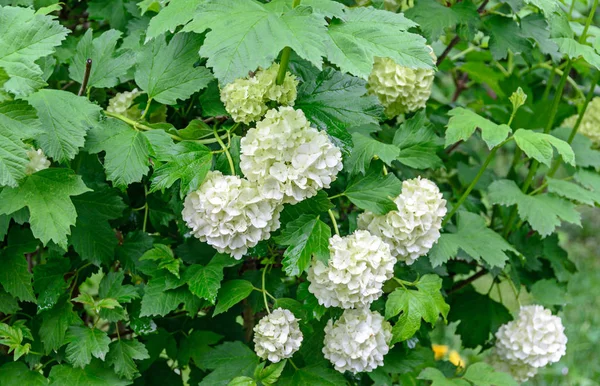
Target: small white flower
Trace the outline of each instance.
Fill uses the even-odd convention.
[[[240,167],[248,180],[257,183],[263,195],[267,198],[281,201],[285,203],[296,203],[317,194],[318,190],[328,188],[342,168],[341,151],[333,145],[327,134],[311,127],[303,112],[289,107],[280,107],[279,110],[273,109],[268,111],[264,119],[256,124],[241,141]]]
[[[256,186],[246,180],[236,176],[226,176],[217,171],[210,171],[207,175],[205,180],[197,191],[192,192],[186,197],[182,214],[183,218],[194,236],[212,246],[222,253],[230,253],[235,259],[241,259],[248,249],[255,246],[262,240],[269,238],[271,232],[279,228],[279,215],[282,207],[279,203],[262,198]]]
[[[578,132],[589,138],[593,142],[597,145],[600,145],[600,97],[595,97],[588,105],[578,130]],[[578,118],[578,113],[566,119],[562,125],[566,127],[573,128]]]
[[[434,69],[413,69],[401,66],[395,63],[393,59],[376,57],[374,63],[372,71],[368,79],[367,88],[370,94],[376,95],[384,107],[386,115],[391,118],[401,114],[415,111],[419,109],[424,108],[431,94],[431,90],[434,79]],[[431,56],[436,59],[432,49],[429,47]]]
[[[486,358],[486,362],[493,366],[495,370],[506,373],[512,376],[512,378],[518,382],[525,382],[535,376],[538,372],[538,368],[529,365],[521,361],[512,361],[502,357],[493,349],[491,354]]]
[[[332,363],[337,371],[342,372],[349,371],[353,373],[364,372],[369,372],[383,364],[383,359],[389,350],[389,344],[392,338],[392,328],[389,322],[385,321],[383,316],[366,308],[346,309],[338,321],[329,320],[325,328],[325,335],[323,351],[324,356]]]
[[[117,93],[114,97],[109,100],[109,104],[106,110],[110,112],[128,116],[128,111],[131,107],[134,101],[139,95],[144,93],[136,88],[131,91],[126,91],[121,93]],[[140,118],[138,117],[131,117],[134,118]]]
[[[521,307],[518,318],[500,327],[496,334],[496,352],[500,357],[510,361],[520,361],[526,364],[537,368],[546,366],[547,364],[557,362],[566,352],[567,337],[564,333],[564,328],[560,317],[552,315],[551,311],[537,305]]]
[[[441,223],[447,211],[446,203],[436,184],[429,180],[420,177],[403,181],[401,194],[394,201],[398,209],[390,212],[385,215],[376,215],[370,212],[361,213],[358,218],[358,229],[365,229],[378,236],[390,245],[392,254],[400,260],[405,261],[407,265],[411,265],[421,256],[425,255],[437,241],[440,236]]]
[[[377,236],[373,236],[367,231],[360,230],[349,236],[343,237],[336,235],[329,239],[330,256],[327,266],[318,260],[314,261],[308,272],[309,290],[318,299],[319,303],[327,307],[353,308],[368,305],[381,296],[384,282],[391,278],[396,260],[391,254],[389,246]]]
[[[28,176],[39,171],[46,169],[50,167],[51,163],[47,158],[41,149],[36,149],[32,148],[27,151],[27,155],[29,159],[29,163],[26,165],[25,172]]]
[[[258,356],[275,363],[287,358],[291,358],[295,352],[299,350],[303,337],[298,322],[293,313],[286,309],[278,308],[262,318],[254,328],[254,336],[255,350]]]

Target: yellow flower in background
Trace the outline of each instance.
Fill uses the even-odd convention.
[[[465,368],[465,363],[464,361],[458,352],[454,350],[452,350],[449,355],[449,361],[453,364],[458,367]]]
[[[434,355],[435,360],[441,360],[446,359],[453,364],[458,367],[465,368],[465,362],[458,352],[455,350],[450,351],[448,346],[444,345],[432,344],[432,348]]]
[[[444,358],[447,354],[449,349],[447,345],[441,345],[433,344],[432,347],[433,352],[434,350],[434,354],[435,360],[440,360]]]

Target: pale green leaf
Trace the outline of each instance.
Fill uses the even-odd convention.
[[[551,307],[556,305],[563,306],[569,303],[569,299],[566,285],[558,283],[556,279],[544,279],[536,282],[532,285],[530,291],[529,291],[536,301],[536,303],[547,307]]]
[[[178,26],[186,24],[191,21],[195,14],[195,11],[205,0],[171,0],[166,7],[162,8],[158,14],[151,19],[147,30],[146,37],[147,41],[158,37],[167,31],[174,32]]]
[[[492,204],[497,204],[506,206],[517,205],[519,215],[523,220],[528,222],[534,230],[544,237],[549,235],[561,224],[561,220],[578,225],[580,225],[580,215],[577,211],[575,205],[570,202],[549,194],[544,194],[531,196],[523,193],[518,187],[514,181],[508,180],[499,180],[491,184],[489,188],[489,199]]]
[[[197,10],[194,20],[187,25],[183,30],[201,33],[210,28],[199,54],[208,58],[208,66],[212,68],[216,76],[222,84],[231,83],[234,79],[247,76],[249,71],[254,71],[259,67],[268,68],[273,62],[284,47],[289,46],[301,57],[309,61],[320,69],[322,65],[322,57],[325,52],[324,43],[327,39],[325,18],[313,13],[311,8],[302,5],[292,10],[283,12],[270,4],[262,4],[253,0],[242,1],[234,0],[209,0]]]
[[[518,386],[518,384],[509,374],[497,371],[490,365],[486,363],[480,362],[469,366],[463,376],[463,378],[478,386]]]
[[[406,32],[407,28],[417,25],[402,15],[372,8],[346,8],[344,21],[334,20],[330,25],[328,31],[330,38],[327,42],[327,56],[330,61],[338,66],[341,70],[366,79],[371,72],[375,57],[388,57],[394,60],[399,65],[412,68],[429,68],[433,67],[433,61],[425,44],[425,39],[418,35]]]
[[[30,213],[29,221],[34,236],[46,245],[51,240],[65,249],[67,248],[67,237],[70,233],[70,227],[75,225],[77,214],[70,197],[82,194],[90,190],[86,187],[81,178],[69,169],[61,169],[49,168],[33,174],[27,177],[18,188],[6,188],[0,192],[0,214],[10,214],[22,208],[27,207]]]
[[[284,269],[288,276],[298,276],[309,266],[312,256],[326,263],[329,258],[329,239],[331,236],[331,229],[317,216],[308,214],[304,214],[296,219],[288,223],[279,236],[274,238],[275,242],[281,245],[287,245],[288,247],[284,253],[284,258],[282,262]]]
[[[434,267],[438,266],[457,256],[458,251],[462,250],[475,260],[482,260],[489,265],[493,267],[503,267],[509,258],[506,252],[511,252],[517,255],[520,255],[516,249],[502,238],[503,237],[487,227],[484,219],[478,215],[470,212],[461,211],[458,215],[458,226],[456,232],[442,234],[437,243],[429,252],[429,259]]]
[[[127,72],[135,63],[135,56],[133,52],[128,50],[115,50],[122,33],[112,29],[103,33],[99,36],[93,39],[93,33],[92,29],[88,29],[85,34],[78,43],[76,52],[69,67],[69,75],[71,79],[81,84],[83,82],[86,66],[87,59],[92,59],[92,65],[88,82],[88,88],[94,87],[101,88],[113,87],[119,84],[119,78],[124,76]]]
[[[448,379],[439,369],[429,367],[425,369],[419,374],[418,379],[432,381],[431,386],[470,386],[470,383],[464,380],[460,379]]]
[[[218,301],[213,314],[215,316],[226,311],[250,295],[254,288],[251,282],[244,280],[231,280],[224,283],[219,290],[217,297]]]
[[[546,180],[548,185],[547,188],[549,192],[574,201],[592,206],[596,203],[600,203],[600,194],[587,189],[575,183],[568,181],[551,178],[547,177]]]
[[[92,356],[104,361],[105,357],[109,350],[110,339],[105,332],[85,326],[70,326],[66,338],[69,343],[66,348],[66,356],[68,361],[75,367],[83,368],[91,362]]]
[[[54,47],[60,45],[67,34],[68,30],[51,17],[42,15],[35,15],[34,10],[29,8],[13,7],[0,7],[0,65],[11,78],[3,84],[3,89],[19,97],[25,97],[46,84],[42,78],[43,70],[34,62],[38,59],[54,53]]]
[[[531,130],[519,129],[514,134],[514,138],[517,144],[527,156],[536,160],[548,166],[550,166],[554,153],[552,147],[554,147],[562,157],[564,161],[574,166],[575,166],[575,156],[571,147],[568,143],[552,135],[543,133],[536,132]]]
[[[580,43],[572,38],[565,38],[561,37],[552,39],[558,46],[560,52],[570,58],[575,60],[581,57],[589,64],[595,67],[600,71],[600,55],[590,46]]]
[[[228,384],[228,386],[256,386],[257,384],[253,379],[253,378],[246,376],[242,376],[232,379]]]
[[[149,260],[158,262],[158,269],[165,269],[170,272],[179,279],[179,271],[181,260],[175,258],[173,252],[169,246],[162,244],[155,244],[153,248],[147,251],[140,257],[139,261]]]
[[[461,107],[457,107],[447,113],[451,117],[447,124],[445,146],[448,147],[461,140],[466,141],[471,137],[477,128],[481,129],[483,139],[490,149],[504,141],[511,132],[511,128],[504,124],[499,125],[471,111]]]
[[[367,172],[365,176],[359,175],[350,180],[344,194],[353,203],[359,208],[381,215],[398,208],[392,200],[400,194],[402,188],[402,184],[395,175],[391,174],[383,175],[381,171],[381,165],[376,162]]]
[[[172,105],[177,103],[177,99],[186,100],[194,93],[207,86],[213,78],[209,70],[204,67],[194,65],[198,60],[198,50],[203,42],[199,36],[189,33],[177,33],[167,45],[164,35],[157,38],[143,47],[142,51],[138,53],[135,75],[136,84],[147,93],[148,97],[161,103]]]

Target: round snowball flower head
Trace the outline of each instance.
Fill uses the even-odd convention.
[[[392,335],[392,328],[389,322],[385,321],[383,316],[366,308],[346,309],[337,321],[329,320],[325,328],[325,335],[323,351],[324,356],[332,363],[337,371],[342,372],[349,371],[353,373],[368,372],[382,365],[384,356],[388,353]]]
[[[381,296],[384,282],[391,278],[396,260],[391,254],[389,246],[379,237],[372,235],[367,231],[359,230],[349,236],[343,237],[336,235],[329,239],[329,246],[330,256],[327,265],[318,260],[314,261],[308,272],[309,290],[318,299],[319,303],[327,307],[355,308],[369,305]]]
[[[533,367],[539,368],[558,361],[566,352],[567,337],[564,332],[564,327],[560,317],[552,315],[551,311],[539,305],[521,307],[518,318],[500,327],[496,334],[496,351],[499,356],[510,361],[520,361]]]
[[[264,197],[293,204],[316,195],[319,189],[328,188],[342,168],[342,152],[332,143],[327,134],[311,127],[302,110],[295,110],[291,107],[281,107],[268,111],[263,120],[257,123],[255,128],[250,129],[241,141],[240,167],[246,177],[258,185]]]
[[[518,382],[525,382],[535,376],[538,372],[538,368],[529,365],[521,361],[511,361],[504,358],[497,353],[495,349],[493,349],[490,355],[485,360],[497,371],[506,373],[512,376],[512,378]]]
[[[282,208],[280,204],[270,200],[263,199],[255,185],[246,180],[236,176],[226,176],[217,171],[210,171],[207,175],[205,180],[197,191],[192,192],[185,198],[182,216],[193,235],[202,241],[206,242],[222,253],[228,253],[237,259],[241,259],[248,249],[257,245],[260,241],[268,238],[271,232],[279,228],[279,215]]]
[[[47,158],[41,149],[36,149],[32,148],[27,150],[27,154],[29,161],[25,169],[25,174],[30,175],[39,171],[46,169],[50,167],[51,163]]]
[[[374,61],[373,69],[368,79],[367,88],[370,94],[376,95],[385,108],[385,114],[390,118],[424,108],[431,94],[431,90],[434,79],[434,69],[414,69],[401,66],[397,64],[393,59],[376,57]],[[435,54],[429,46],[431,56],[436,60]]]
[[[258,356],[275,363],[287,358],[291,358],[295,352],[299,350],[303,337],[298,322],[293,313],[286,309],[278,308],[262,318],[254,328],[254,336],[255,350]]]
[[[241,122],[247,124],[259,120],[268,109],[264,99],[264,88],[256,77],[250,78],[241,78],[234,81],[221,88],[220,97],[225,106],[225,108],[235,122]]]
[[[276,80],[280,67],[279,63],[274,63],[272,66],[265,70],[260,70],[256,73],[256,77],[262,88],[264,88],[264,98],[270,101],[274,101],[282,105],[293,106],[297,96],[297,89],[298,81],[288,70],[281,85],[276,85]]]
[[[128,111],[131,107],[135,99],[136,98],[143,93],[135,87],[132,91],[128,91],[120,93],[117,93],[114,97],[109,100],[109,104],[106,111],[110,112],[128,116]]]
[[[578,132],[589,138],[595,145],[600,145],[600,97],[595,97],[588,105],[578,130]],[[579,115],[574,115],[563,121],[563,126],[573,128],[575,125]]]
[[[413,264],[419,257],[425,255],[439,239],[442,221],[447,212],[446,203],[436,184],[427,179],[416,177],[418,178],[403,181],[401,194],[394,201],[398,209],[390,212],[385,215],[376,215],[370,212],[365,212],[358,216],[358,229],[365,229],[382,238],[391,248],[392,255],[409,265]]]

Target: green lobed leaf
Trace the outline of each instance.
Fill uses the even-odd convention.
[[[161,9],[156,16],[151,19],[147,29],[146,38],[147,41],[158,37],[167,31],[174,32],[178,26],[187,24],[194,17],[195,11],[199,6],[205,2],[204,0],[170,0],[167,6]]]
[[[369,135],[365,135],[355,131],[352,135],[352,140],[354,144],[350,156],[344,161],[344,169],[351,175],[362,173],[364,175],[374,157],[380,159],[389,166],[391,166],[392,162],[398,158],[400,154],[400,149],[394,145],[381,142]]]
[[[454,27],[458,25],[478,25],[480,19],[476,6],[470,1],[457,2],[451,6],[447,6],[434,0],[425,0],[416,2],[414,6],[405,12],[406,17],[418,23],[421,30],[428,41],[432,42],[438,39],[445,29]]]
[[[104,386],[108,385],[113,386],[125,386],[131,384],[131,381],[123,379],[116,375],[115,372],[99,360],[92,360],[91,364],[83,368],[74,368],[65,364],[53,366],[49,374],[50,386]]]
[[[569,181],[556,179],[548,177],[546,179],[548,185],[547,188],[549,192],[568,199],[577,202],[592,206],[596,203],[600,203],[600,195],[577,184]]]
[[[92,356],[104,361],[105,357],[109,350],[110,339],[105,332],[85,326],[71,326],[68,330],[66,338],[68,342],[66,349],[66,356],[68,361],[75,367],[84,368],[91,362]]]
[[[19,304],[17,299],[11,295],[7,293],[4,289],[0,288],[0,312],[8,315],[13,314],[20,310]]]
[[[204,67],[194,65],[198,60],[198,53],[202,40],[199,36],[189,33],[178,33],[167,43],[164,34],[144,46],[138,54],[135,75],[135,81],[138,86],[147,93],[149,98],[161,103],[172,105],[177,103],[177,99],[186,100],[195,92],[207,86],[213,78],[209,70]]]
[[[224,276],[223,269],[237,264],[231,257],[224,254],[216,254],[206,266],[195,264],[191,266],[187,269],[183,278],[188,285],[190,290],[193,294],[214,304]]]
[[[251,282],[244,280],[231,280],[224,282],[218,292],[218,296],[217,297],[218,301],[213,314],[215,316],[221,313],[225,312],[233,306],[249,296],[252,292],[254,288]]]
[[[13,228],[8,235],[8,246],[0,251],[0,260],[2,263],[2,269],[0,269],[0,283],[5,291],[22,301],[33,302],[37,302],[32,287],[32,280],[33,276],[29,271],[25,253],[30,253],[35,252],[38,246],[38,242],[33,238],[29,230],[20,230],[17,228]]]
[[[183,30],[203,33],[206,29],[210,29],[200,50],[200,55],[208,58],[207,65],[212,68],[216,76],[222,84],[231,83],[234,79],[247,76],[249,71],[254,71],[259,67],[268,68],[273,62],[283,48],[287,46],[292,48],[296,54],[314,64],[320,70],[325,47],[324,43],[327,39],[325,18],[313,13],[311,8],[302,5],[294,9],[284,11],[270,4],[262,4],[253,0],[246,1],[228,0],[207,0],[198,10],[194,18]]]
[[[535,282],[531,287],[530,292],[536,301],[536,303],[547,307],[551,307],[556,305],[563,306],[569,303],[569,298],[566,285],[558,283],[556,279],[546,279]]]
[[[86,68],[86,60],[92,59],[92,65],[87,86],[101,88],[114,87],[120,83],[119,78],[123,77],[127,72],[135,63],[135,56],[134,52],[127,50],[116,50],[117,44],[122,35],[121,32],[111,29],[93,39],[93,29],[88,29],[77,45],[77,50],[69,68],[69,75],[71,79],[81,84],[83,81]]]
[[[200,384],[202,386],[226,386],[230,380],[238,376],[252,376],[255,368],[259,364],[259,359],[251,349],[239,341],[234,342],[226,342],[212,350],[201,355],[196,363],[202,368],[213,370],[209,375],[204,378]]]
[[[321,364],[317,364],[301,368],[295,371],[291,377],[282,378],[277,384],[280,384],[284,386],[319,385],[328,386],[340,386],[347,385],[347,381],[342,374]]]
[[[419,374],[418,379],[432,381],[431,386],[470,386],[470,383],[464,380],[460,379],[448,379],[439,369],[429,367],[425,369]]]
[[[357,8],[346,8],[343,21],[335,19],[330,25],[328,30],[329,38],[326,42],[328,59],[344,72],[366,79],[371,72],[375,57],[390,57],[399,65],[412,68],[433,68],[433,62],[425,43],[425,39],[418,35],[406,32],[410,28],[417,25],[413,22],[407,19],[402,15],[372,8]]]
[[[492,267],[503,267],[509,259],[507,252],[511,252],[518,256],[521,254],[500,235],[486,226],[485,220],[479,215],[461,210],[458,215],[458,226],[456,232],[442,234],[438,241],[429,252],[429,258],[433,267],[437,267],[451,259],[457,256],[458,251],[462,250],[475,260],[479,261],[483,260],[487,264]]]
[[[130,340],[119,339],[110,343],[109,348],[110,350],[106,357],[106,363],[114,368],[117,375],[132,380],[138,372],[138,368],[134,360],[141,360],[150,358],[147,350],[144,345],[134,338]]]
[[[580,215],[577,211],[575,205],[569,202],[551,194],[529,195],[523,193],[518,187],[514,181],[508,180],[499,180],[491,184],[489,188],[489,199],[492,204],[497,204],[506,206],[517,205],[519,215],[523,220],[528,222],[534,230],[544,237],[549,235],[561,224],[561,220],[578,225],[580,225]]]
[[[284,253],[284,258],[282,262],[285,271],[288,276],[298,276],[309,266],[312,256],[326,263],[329,257],[329,239],[331,236],[331,229],[317,216],[308,214],[304,214],[296,219],[288,223],[279,236],[274,238],[275,242],[281,245],[287,245],[288,247]]]
[[[46,355],[47,354],[54,350],[57,350],[65,344],[66,344],[66,333],[70,325],[74,324],[81,323],[81,320],[76,313],[73,312],[73,306],[71,302],[63,298],[52,309],[45,311],[40,314],[42,321],[39,331],[39,334],[42,340]]]
[[[44,386],[48,385],[48,380],[43,375],[38,372],[30,370],[23,362],[16,362],[10,363],[10,362],[0,366],[0,383],[4,386],[21,386],[25,385],[30,386]]]
[[[12,7],[0,7],[0,57],[0,67],[4,69],[10,78],[3,84],[3,90],[21,98],[28,96],[36,90],[46,85],[42,77],[44,71],[34,62],[38,59],[54,53],[55,49],[66,37],[68,30],[50,16],[36,15],[32,8]]]
[[[169,282],[165,276],[159,276],[149,280],[145,287],[144,294],[142,298],[140,316],[164,316],[177,308],[180,304],[190,300],[193,295],[189,291],[187,287],[181,287],[178,282],[174,286]]]
[[[519,129],[514,134],[514,138],[517,144],[527,156],[536,160],[550,167],[554,155],[553,146],[563,158],[564,161],[574,166],[575,166],[575,156],[571,147],[568,143],[552,135],[523,129]]]
[[[429,122],[424,111],[420,111],[410,119],[401,124],[395,133],[392,143],[400,149],[397,159],[403,164],[412,168],[421,169],[434,169],[442,166],[442,161],[436,154],[441,147],[441,139],[436,135],[432,125]]]
[[[30,148],[22,140],[28,137],[27,128],[24,124],[19,121],[12,119],[0,110],[0,186],[5,186],[16,187],[20,181],[25,177],[25,169],[29,161],[27,152]],[[8,107],[8,103],[0,105],[0,109],[3,107]]]
[[[27,100],[36,110],[41,123],[42,130],[35,138],[46,155],[52,157],[55,161],[62,162],[73,159],[84,144],[87,131],[97,126],[101,108],[87,99],[65,91],[59,90],[43,89],[29,96]]]
[[[57,304],[61,295],[64,294],[68,287],[67,283],[64,278],[70,268],[70,261],[65,258],[54,258],[47,260],[45,264],[36,265],[33,269],[34,287],[35,291],[38,295],[37,302],[38,312],[50,309]]]
[[[77,214],[70,197],[79,195],[89,191],[83,182],[80,176],[76,175],[69,169],[60,169],[50,168],[35,173],[27,177],[18,188],[6,188],[0,192],[0,214],[10,214],[22,208],[27,207],[30,213],[30,222],[33,235],[45,245],[51,240],[65,249],[67,248],[67,237],[70,233],[70,227],[75,225]]]
[[[461,140],[466,141],[471,137],[477,128],[481,129],[483,139],[486,143],[489,149],[490,149],[504,141],[512,131],[508,125],[503,124],[499,125],[471,111],[461,107],[457,107],[447,113],[451,117],[447,124],[445,146],[448,147]]]
[[[169,246],[162,244],[155,244],[152,249],[147,251],[140,257],[139,261],[149,260],[158,262],[157,269],[165,269],[171,273],[178,278],[180,277],[179,272],[181,261],[174,256],[173,252]]]
[[[497,371],[490,365],[486,363],[480,362],[469,366],[463,376],[463,378],[479,386],[518,386],[518,383],[507,373]]]
[[[87,11],[91,20],[95,20],[108,21],[111,27],[120,30],[124,30],[127,24],[127,19],[130,17],[126,7],[126,0],[92,0],[88,3],[88,7]]]
[[[499,15],[493,15],[485,18],[484,25],[488,28],[490,35],[489,45],[491,54],[495,60],[505,59],[509,51],[515,54],[527,53],[533,47],[529,40],[522,36],[522,32],[520,26],[514,21],[512,17],[507,17]]]
[[[591,47],[587,45],[582,44],[572,38],[565,38],[564,37],[551,39],[558,45],[558,50],[563,54],[570,58],[575,60],[581,57],[589,64],[600,70],[600,55]]]
[[[367,170],[366,176],[358,175],[349,181],[344,194],[353,204],[362,209],[381,215],[393,210],[398,209],[393,199],[400,194],[402,187],[402,182],[394,175],[390,173],[386,175],[381,174],[381,164],[377,163]]]

